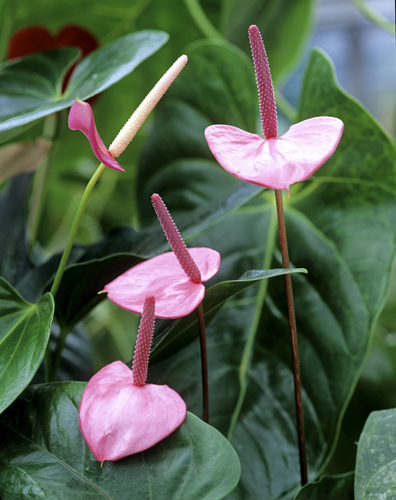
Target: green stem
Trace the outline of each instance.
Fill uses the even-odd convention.
[[[301,381],[299,359],[297,333],[291,275],[287,273],[284,277],[285,283],[289,323],[292,359],[296,412],[299,449],[301,485],[307,484],[308,480],[306,450],[302,400],[301,391]],[[282,197],[282,190],[275,190],[275,194],[278,217],[279,234],[283,266],[284,269],[290,269],[286,231]]]
[[[81,200],[73,223],[68,238],[55,278],[50,291],[54,298],[57,292],[63,275],[70,255],[79,226],[91,193],[98,180],[106,168],[106,166],[101,163],[87,185]],[[65,340],[67,332],[65,334],[62,330],[58,343],[54,368],[51,367],[51,353],[48,343],[45,356],[45,370],[46,382],[50,381],[53,376],[56,376],[57,366],[57,362],[59,365],[60,357]]]
[[[355,5],[364,16],[371,22],[375,24],[386,31],[387,31],[393,35],[395,34],[395,27],[392,23],[388,21],[382,16],[370,8],[364,0],[352,0]]]
[[[44,123],[43,137],[52,142],[52,146],[44,162],[36,172],[33,185],[30,206],[28,221],[28,227],[30,228],[29,245],[29,249],[31,252],[36,241],[39,227],[44,206],[49,179],[49,172],[55,158],[61,133],[62,113],[57,113],[47,116]]]
[[[201,357],[202,381],[203,407],[203,421],[209,424],[209,400],[208,377],[207,355],[205,330],[204,313],[203,306],[201,301],[197,309],[199,330],[200,339]]]
[[[239,371],[240,392],[227,435],[227,439],[231,441],[239,416],[245,396],[247,388],[247,383],[246,379],[248,370],[250,366],[252,353],[259,323],[268,286],[268,279],[260,281],[259,290],[257,297],[255,313],[242,356]],[[265,250],[263,264],[263,269],[270,269],[275,244],[276,234],[276,212],[274,208],[272,212],[268,231],[268,235]]]
[[[0,27],[0,63],[6,60],[7,56],[7,48],[9,40],[11,37],[14,21],[16,5],[16,0],[3,0],[2,8],[0,11],[1,26]]]
[[[73,246],[76,235],[84,212],[90,196],[93,189],[98,180],[106,168],[106,166],[101,163],[96,171],[93,175],[86,187],[79,205],[74,221],[72,225],[64,251],[53,283],[50,292],[55,297],[59,287],[63,274],[65,270],[70,253]]]
[[[192,18],[197,26],[206,37],[218,40],[225,40],[222,34],[215,28],[206,15],[199,2],[199,0],[183,0]]]

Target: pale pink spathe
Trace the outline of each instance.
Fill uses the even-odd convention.
[[[309,119],[293,125],[282,137],[266,139],[259,135],[249,133],[235,127],[224,125],[215,125],[207,127],[205,131],[205,136],[210,149],[218,162],[225,170],[239,179],[273,189],[284,189],[288,191],[291,184],[308,179],[334,152],[341,138],[344,126],[342,121],[333,117],[322,116]]]
[[[186,405],[180,396],[166,385],[161,386],[147,383],[143,386],[132,385],[132,372],[122,361],[116,361],[103,368],[91,378],[85,389],[80,403],[79,416],[80,428],[84,438],[95,457],[101,462],[109,460],[114,461],[135,453],[146,450],[168,436],[182,424],[186,416]]]
[[[155,297],[155,316],[159,318],[179,318],[191,313],[203,300],[205,293],[205,286],[201,283],[195,283],[185,273],[173,252],[161,254],[135,266],[105,286],[104,290],[108,293],[108,298],[121,307],[129,311],[141,314],[143,310],[144,300],[150,294]],[[208,280],[218,272],[221,258],[219,253],[211,248],[192,248],[188,249],[201,274],[202,283]]]
[[[125,171],[117,161],[113,157],[109,150],[107,149],[97,131],[91,106],[87,103],[77,99],[72,106],[69,113],[68,125],[71,130],[79,130],[84,133],[89,140],[92,150],[101,163],[115,170]]]

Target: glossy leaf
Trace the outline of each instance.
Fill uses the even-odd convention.
[[[353,391],[370,343],[373,327],[386,298],[396,248],[393,215],[396,208],[396,145],[363,107],[343,92],[337,83],[331,63],[321,51],[313,51],[306,70],[297,121],[317,116],[335,116],[345,123],[344,134],[334,155],[307,181],[294,186],[285,202],[285,212],[291,262],[297,268],[307,268],[308,276],[297,274],[293,278],[298,330],[310,481],[316,480],[330,459],[342,416]],[[300,481],[287,315],[282,279],[273,279],[265,286],[253,287],[225,305],[207,329],[207,343],[209,363],[210,422],[230,438],[238,453],[242,469],[241,482],[233,493],[232,499],[259,498],[288,499],[297,493]],[[276,220],[271,192],[264,191],[262,195],[188,243],[195,246],[210,246],[222,254],[222,266],[215,280],[224,281],[235,279],[247,269],[279,267]],[[196,340],[166,359],[164,355],[151,372],[151,380],[160,383],[164,374],[186,401],[189,409],[199,414],[201,401],[199,347]],[[193,147],[190,154],[181,148],[173,148],[171,160],[199,155]],[[185,199],[195,188],[185,182]],[[170,122],[167,133],[171,136],[176,130]],[[154,132],[150,148],[156,149]],[[166,145],[162,144],[162,154],[166,157]],[[196,86],[202,77],[196,72]],[[191,127],[202,122],[201,115]],[[168,101],[163,104],[171,109],[172,103]],[[178,102],[178,110],[187,104]]]
[[[16,61],[7,62],[0,67],[0,86],[2,97],[0,132],[0,140],[6,138],[12,129],[26,125],[38,119],[60,110],[70,107],[78,96],[82,101],[101,92],[128,74],[140,63],[159,49],[166,41],[168,37],[164,32],[147,30],[126,35],[107,46],[101,48],[84,58],[76,67],[65,92],[61,94],[61,84],[66,70],[76,59],[78,55],[78,48],[65,48],[34,54]]]
[[[284,275],[288,273],[306,272],[306,269],[294,269],[289,271],[281,269],[248,271],[237,280],[225,281],[218,283],[207,290],[203,301],[203,305],[205,316],[205,324],[209,325],[211,321],[228,300],[235,295],[243,291],[249,287],[263,280]],[[154,361],[165,359],[188,344],[196,338],[198,329],[196,312],[194,310],[192,313],[176,321],[162,329],[157,329],[152,346],[153,353],[150,359]]]
[[[376,498],[393,498],[396,494],[396,462],[395,458],[396,440],[396,411],[393,409],[371,413],[367,421],[360,438],[358,447],[355,480],[355,500],[372,500]]]
[[[257,95],[253,69],[248,57],[241,51],[230,45],[205,41],[195,43],[185,49],[189,56],[189,62],[162,100],[157,110],[153,132],[147,142],[139,163],[138,180],[139,211],[142,223],[146,225],[156,219],[150,205],[150,198],[154,191],[150,191],[154,185],[158,186],[158,194],[162,195],[171,213],[176,217],[185,201],[190,210],[198,207],[224,196],[232,183],[230,179],[223,182],[224,178],[207,145],[203,134],[206,127],[214,123],[230,123],[246,130],[254,131],[256,113],[258,109]],[[187,169],[191,166],[193,172],[204,163],[204,175],[201,170],[199,191],[206,194],[197,195],[198,187],[186,199],[186,190],[179,188],[179,181],[170,187],[171,197],[165,197],[163,191],[164,171],[168,169],[168,176],[176,167]],[[215,190],[213,186],[213,179],[210,174],[211,169],[215,177],[221,179]],[[181,180],[182,188],[185,181]]]
[[[297,500],[355,500],[354,491],[354,472],[342,474],[332,476],[326,475],[322,477],[318,480],[303,487],[295,498]]]
[[[132,498],[149,499],[179,498],[185,500],[221,499],[234,488],[238,480],[240,471],[238,460],[233,448],[219,432],[189,413],[184,424],[171,435],[151,449],[115,462],[105,462],[102,469],[84,442],[78,423],[78,406],[85,384],[76,382],[31,386],[25,392],[3,416],[0,422],[2,445],[0,452],[0,494],[4,500],[14,499],[39,494],[44,498],[54,498],[61,490],[64,500],[78,498],[126,500]]]
[[[33,378],[44,356],[50,333],[54,307],[52,296],[48,294],[44,295],[37,304],[31,304],[25,301],[4,279],[0,278],[0,412],[4,411],[22,392]]]

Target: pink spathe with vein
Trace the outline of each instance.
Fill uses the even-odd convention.
[[[205,131],[205,136],[210,149],[220,165],[231,174],[240,179],[272,189],[284,189],[289,191],[290,185],[307,179],[332,156],[341,138],[344,126],[342,121],[334,117],[324,116],[308,119],[291,126],[289,130],[281,137],[277,137],[277,125],[276,108],[273,87],[267,57],[260,33],[256,26],[250,26],[249,33],[259,94],[260,110],[264,137],[244,131],[232,126],[224,125],[215,125],[207,127]]]
[[[220,254],[215,250],[203,247],[187,249],[164,203],[158,194],[153,194],[152,201],[165,233],[173,251],[156,256],[132,268],[105,286],[104,291],[108,292],[108,298],[122,308],[137,313],[141,313],[145,297],[150,294],[156,298],[156,316],[160,318],[179,318],[191,313],[203,300],[205,293],[205,287],[202,283],[209,280],[218,272],[220,265]]]
[[[106,366],[91,378],[84,391],[79,408],[79,423],[84,438],[93,454],[100,462],[117,460],[150,448],[174,432],[183,422],[186,416],[186,405],[180,396],[166,385],[146,384],[149,354],[154,327],[155,311],[155,299],[151,296],[145,300],[134,356],[132,372],[122,361],[116,361]]]

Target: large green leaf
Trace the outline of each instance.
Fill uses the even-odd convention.
[[[320,115],[337,116],[345,122],[344,134],[336,153],[309,181],[292,186],[290,197],[284,201],[291,262],[297,268],[307,268],[308,276],[297,274],[293,278],[298,330],[310,481],[314,480],[324,469],[330,458],[337,438],[341,419],[355,386],[367,352],[373,327],[386,299],[396,248],[394,218],[396,207],[396,145],[367,111],[339,87],[330,61],[321,51],[313,51],[306,70],[299,110],[299,120]],[[242,470],[241,481],[232,497],[245,500],[260,498],[288,499],[297,493],[300,480],[287,314],[282,279],[273,279],[245,291],[242,297],[228,302],[209,326],[207,333],[210,387],[210,422],[230,438],[240,456]],[[266,192],[189,243],[195,246],[211,246],[222,254],[222,266],[215,280],[224,281],[234,279],[248,269],[279,267],[276,218],[272,192]],[[199,413],[201,404],[199,345],[194,341],[171,357],[156,364],[150,375],[157,381],[172,380],[172,384],[185,398],[191,411]],[[175,147],[170,151],[173,163],[184,157],[197,157],[196,152]],[[167,145],[162,143],[162,154],[167,157]],[[184,188],[187,192],[195,189],[186,182]],[[163,105],[171,107],[173,102],[165,99]],[[169,137],[176,131],[170,123]],[[150,147],[156,148],[154,133]],[[196,73],[196,86],[202,76]]]
[[[43,296],[37,304],[31,304],[25,301],[4,279],[0,277],[0,413],[9,406],[22,392],[31,381],[43,359],[50,333],[54,307],[53,298],[49,293]]]
[[[85,443],[79,428],[78,417],[78,407],[85,384],[76,382],[30,386],[25,392],[3,416],[0,421],[2,444],[0,451],[0,494],[4,500],[24,500],[33,496],[53,500],[59,497],[59,491],[65,500],[78,498],[126,500],[164,499],[203,500],[221,499],[234,488],[238,481],[240,468],[236,453],[224,437],[216,430],[189,413],[184,424],[170,436],[147,451],[113,462],[105,462],[103,466],[95,459]]]
[[[5,63],[0,68],[0,86],[1,106],[0,139],[6,139],[12,129],[17,129],[49,114],[70,107],[77,97],[83,100],[101,92],[128,74],[140,63],[155,52],[166,42],[168,35],[162,31],[147,30],[130,34],[122,37],[110,44],[93,52],[81,61],[74,70],[66,91],[62,95],[62,79],[67,69],[77,56],[79,51],[75,48],[58,49],[34,54],[18,60]]]
[[[223,197],[237,182],[215,164],[204,137],[204,129],[208,126],[222,121],[255,132],[255,119],[258,108],[253,68],[247,56],[240,50],[230,45],[203,41],[190,45],[185,49],[189,57],[189,62],[169,90],[166,97],[158,106],[153,132],[149,138],[139,162],[138,181],[138,205],[141,222],[146,225],[156,218],[150,204],[150,196],[157,191],[164,199],[173,216],[180,215]]]
[[[344,474],[340,474],[335,476],[324,476],[319,480],[304,486],[295,498],[297,500],[355,500],[354,491],[354,472]]]
[[[367,421],[360,438],[358,448],[355,478],[355,500],[368,500],[394,498],[396,497],[396,460],[395,456],[396,444],[396,409],[374,412],[370,415]]]
[[[207,290],[205,296],[203,303],[203,307],[205,315],[205,324],[209,325],[212,320],[218,312],[231,297],[240,293],[249,287],[263,280],[284,275],[289,273],[302,272],[307,272],[303,269],[294,269],[289,271],[284,269],[270,269],[272,270],[252,271],[248,271],[237,280],[225,281],[218,283]],[[191,314],[176,321],[162,329],[157,330],[153,339],[152,349],[153,353],[150,359],[157,361],[168,357],[190,343],[197,336],[198,328],[196,311],[193,311]]]

